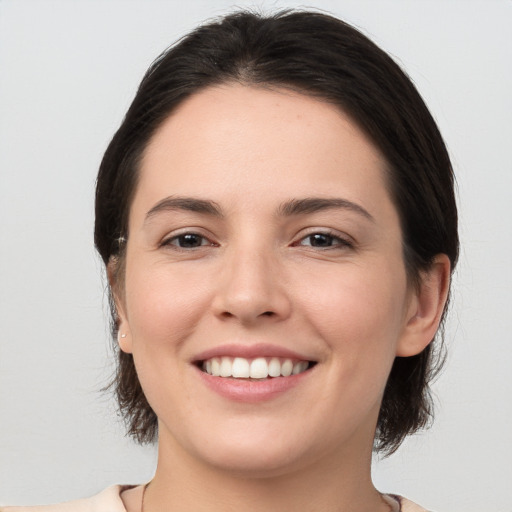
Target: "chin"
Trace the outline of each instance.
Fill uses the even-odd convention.
[[[224,472],[233,473],[240,477],[251,478],[268,478],[281,476],[289,473],[301,466],[301,458],[299,454],[291,453],[283,447],[279,450],[273,449],[262,450],[261,447],[246,447],[234,446],[220,453],[211,453],[203,454],[204,459],[213,467]]]
[[[319,449],[315,440],[308,441],[304,434],[303,429],[294,431],[294,428],[266,424],[257,426],[253,424],[250,428],[225,428],[220,432],[210,431],[207,438],[212,441],[206,444],[202,443],[192,448],[196,457],[218,470],[237,474],[242,477],[255,478],[261,478],[274,477],[288,474],[311,462],[311,453],[318,453]]]

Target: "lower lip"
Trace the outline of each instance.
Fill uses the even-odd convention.
[[[279,377],[260,380],[249,380],[219,377],[213,376],[197,368],[197,370],[202,380],[211,390],[228,399],[237,402],[252,403],[266,401],[270,400],[292,389],[308,377],[312,370],[311,368],[299,374],[286,377]]]

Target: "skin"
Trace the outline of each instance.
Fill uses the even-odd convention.
[[[249,502],[253,511],[307,510],[369,512],[390,510],[373,486],[370,477],[371,449],[384,387],[395,357],[417,354],[433,339],[446,298],[450,270],[447,256],[439,255],[417,290],[408,285],[403,258],[399,218],[386,187],[385,162],[377,149],[349,118],[332,105],[292,92],[230,84],[201,91],[182,104],[161,126],[146,149],[130,214],[124,282],[113,283],[120,317],[121,349],[133,354],[141,384],[159,420],[159,460],[156,474],[146,493],[145,508],[152,511],[226,511],[246,509]],[[317,363],[297,385],[269,400],[256,403],[238,402],[219,395],[204,384],[194,363],[197,353],[229,343],[253,345],[261,342],[292,350]],[[222,215],[155,206],[171,196],[211,201]],[[307,198],[342,199],[345,205],[312,211],[283,213],[283,204]],[[140,510],[141,488],[122,494],[128,510]],[[183,233],[196,234],[197,247],[181,247]]]

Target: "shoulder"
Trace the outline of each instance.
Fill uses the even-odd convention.
[[[96,495],[90,498],[76,500],[54,505],[32,506],[22,507],[24,506],[4,507],[0,507],[0,512],[127,512],[119,494],[130,486],[115,485],[108,488]]]
[[[428,512],[426,509],[420,506],[405,498],[400,498],[401,510],[401,512]]]
[[[384,495],[385,500],[391,505],[393,511],[400,512],[428,512],[426,509],[401,496],[390,494],[386,494],[388,495]]]

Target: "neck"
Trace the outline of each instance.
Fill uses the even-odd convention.
[[[285,509],[300,512],[319,510],[326,512],[350,511],[355,512],[387,512],[389,509],[373,486],[370,475],[371,449],[366,453],[332,453],[294,469],[282,468],[260,474],[256,471],[234,471],[207,464],[193,457],[169,438],[161,435],[159,447],[159,461],[156,473],[146,493],[143,512],[177,511],[212,512],[224,512],[247,509],[249,502],[251,512],[280,512]]]

